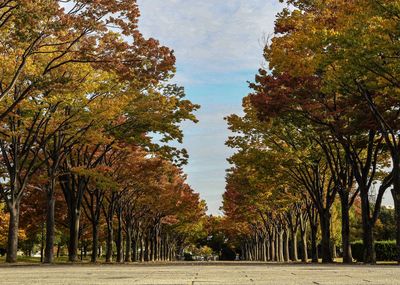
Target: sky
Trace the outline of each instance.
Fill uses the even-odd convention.
[[[225,189],[225,170],[230,167],[226,159],[232,154],[232,150],[225,146],[225,142],[229,135],[226,123],[223,118],[232,113],[241,114],[241,99],[249,93],[247,81],[253,81],[259,67],[264,64],[262,54],[266,39],[273,31],[275,16],[282,8],[278,0],[138,0],[141,16],[138,27],[145,37],[153,37],[174,50],[177,60],[177,73],[174,80],[185,87],[188,99],[202,106],[197,113],[199,124],[183,124],[185,137],[183,146],[188,150],[190,156],[188,165],[183,168],[188,176],[188,182],[196,192],[200,193],[202,199],[206,200],[209,214],[221,215],[222,195]]]

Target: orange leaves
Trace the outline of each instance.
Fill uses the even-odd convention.
[[[158,157],[150,154],[139,148],[127,146],[115,151],[120,153],[117,160],[112,163],[111,168],[114,172],[113,176],[119,185],[119,190],[125,203],[134,205],[134,210],[136,216],[143,216],[150,219],[157,216],[162,217],[162,223],[170,225],[176,225],[183,222],[196,222],[205,212],[198,195],[185,182],[186,178],[180,169],[169,162]]]
[[[7,244],[7,240],[9,227],[10,214],[6,212],[5,207],[3,203],[0,203],[0,247],[5,248]],[[18,233],[18,238],[22,240],[26,239],[26,234],[25,230],[19,230]]]
[[[121,82],[134,82],[140,90],[150,85],[155,86],[162,81],[171,77],[174,71],[175,58],[172,52],[166,47],[161,46],[157,40],[144,38],[137,29],[137,22],[140,14],[135,0],[120,1],[115,0],[105,1],[72,1],[34,1],[7,1],[0,8],[0,37],[5,40],[0,44],[0,56],[2,75],[0,82],[0,98],[7,97],[6,104],[2,109],[2,118],[16,106],[13,105],[31,96],[37,97],[44,88],[54,90],[62,82],[73,90],[74,78],[70,79],[69,74],[74,74],[74,70],[83,64],[91,66],[94,72],[106,71],[111,73],[115,73]],[[13,94],[15,85],[19,87],[19,94]]]

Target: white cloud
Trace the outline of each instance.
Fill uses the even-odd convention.
[[[196,77],[209,73],[236,72],[250,69],[255,71],[262,62],[262,56],[263,36],[273,33],[273,24],[276,14],[282,7],[277,0],[188,0],[137,0],[142,14],[139,24],[141,31],[148,37],[154,37],[158,39],[164,44],[175,50],[179,66],[186,68],[190,67],[190,71],[177,71],[186,75],[180,75],[185,81],[196,80]]]

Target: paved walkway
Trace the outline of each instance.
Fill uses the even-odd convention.
[[[100,265],[96,266],[86,265],[34,266],[26,266],[0,267],[0,284],[27,284],[31,285],[38,284],[64,284],[83,285],[98,284],[127,285],[174,284],[179,285],[238,284],[242,284],[301,285],[305,284],[318,285],[338,284],[343,285],[363,284],[378,285],[400,284],[400,266],[375,266],[309,265],[233,264],[198,264],[148,265]]]

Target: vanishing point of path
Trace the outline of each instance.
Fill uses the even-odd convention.
[[[178,263],[167,265],[87,265],[23,266],[0,267],[0,284],[25,284],[34,285],[61,284],[86,285],[97,284],[128,285],[173,284],[180,285],[238,284],[304,285],[302,284],[321,285],[335,284],[346,285],[362,284],[379,285],[400,284],[400,267],[394,266],[370,266],[358,265],[354,266],[332,265],[287,265],[257,264],[197,263],[193,264]]]

